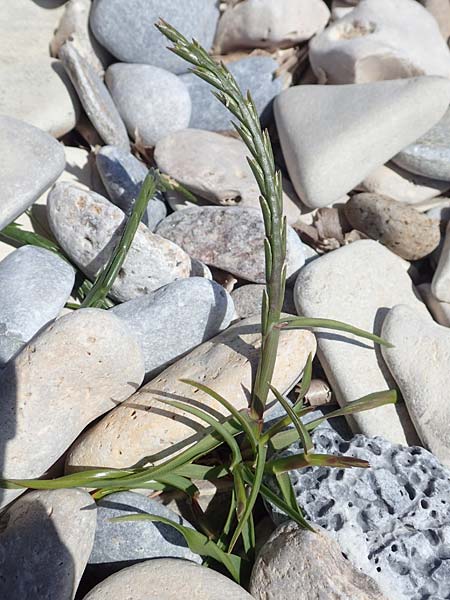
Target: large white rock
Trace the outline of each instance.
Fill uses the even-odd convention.
[[[407,272],[407,263],[377,242],[370,240],[363,240],[351,244],[316,259],[301,270],[296,283],[294,297],[298,312],[302,316],[339,320],[379,335],[388,309],[400,302],[409,306],[431,320],[425,306],[420,302]],[[345,406],[355,400],[369,394],[394,387],[394,383],[382,359],[380,349],[369,342],[350,334],[322,331],[317,334],[319,358],[340,405]],[[401,443],[415,441],[411,425],[404,404],[390,405],[354,415],[350,422],[366,435],[382,436],[394,442]]]
[[[442,118],[450,102],[450,81],[444,78],[432,77],[419,77],[404,80],[376,82],[360,85],[331,86],[305,85],[291,88],[281,93],[275,101],[275,116],[283,152],[291,179],[298,194],[307,205],[314,208],[334,203],[360,183],[363,179],[428,130]]]
[[[444,243],[440,255],[438,264],[435,273],[433,277],[431,289],[433,294],[437,300],[444,302],[450,302],[450,220],[447,225]]]
[[[409,413],[423,444],[446,466],[450,466],[450,406],[448,400],[448,394],[450,387],[450,372],[448,368],[450,361],[450,332],[448,328],[436,324],[423,316],[422,311],[418,312],[409,306],[396,305],[388,314],[383,324],[382,335],[396,347],[382,349],[383,356],[401,391]]]
[[[218,52],[224,53],[238,49],[249,48],[287,48],[308,40],[325,27],[330,17],[330,12],[323,0],[246,0],[236,3],[230,3],[220,19],[214,45]]]
[[[356,7],[313,39],[310,44],[310,57],[311,65],[320,83],[362,83],[374,81],[414,77],[421,75],[435,75],[450,77],[450,52],[442,36],[435,18],[422,6],[414,0],[362,0]]]
[[[91,465],[117,467],[129,466],[158,453],[159,459],[170,451],[181,450],[201,438],[205,428],[204,424],[191,415],[180,411],[160,402],[158,398],[165,399],[184,398],[216,415],[225,414],[225,409],[208,395],[181,382],[182,377],[203,383],[227,399],[239,410],[247,407],[252,378],[256,372],[260,345],[260,316],[256,315],[242,321],[200,346],[168,368],[147,384],[124,404],[118,407],[85,433],[73,446],[67,457],[67,466],[70,470]],[[278,352],[273,385],[283,393],[291,389],[301,376],[309,354],[315,355],[316,341],[309,331],[296,330],[282,333]]]

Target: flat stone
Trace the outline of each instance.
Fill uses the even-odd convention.
[[[216,0],[185,0],[180,4],[179,0],[131,0],[124,4],[122,0],[96,0],[92,9],[90,22],[94,34],[100,43],[112,53],[118,60],[130,63],[149,64],[166,69],[174,73],[182,73],[188,70],[187,63],[167,50],[167,39],[153,26],[161,17],[180,31],[189,39],[194,38],[208,51],[212,45],[219,15],[219,11]]]
[[[131,137],[136,140],[140,140],[145,146],[153,147],[161,139],[174,132],[188,127],[191,115],[191,97],[185,84],[174,74],[166,70],[150,65],[138,65],[122,63],[116,63],[108,68],[105,78],[107,86]]]
[[[443,326],[450,327],[450,303],[442,302],[436,299],[433,295],[431,289],[431,285],[427,283],[418,286],[418,289],[424,302],[437,323]]]
[[[235,207],[205,207],[201,208],[188,208],[174,213],[162,221],[155,232],[179,245],[192,257],[214,267],[219,268],[236,276],[255,283],[265,283],[264,228],[261,212],[255,209]],[[287,235],[287,276],[291,277],[303,266],[305,259],[302,242],[295,231],[288,226]]]
[[[431,453],[422,448],[397,445],[378,437],[372,438],[358,435],[348,442],[330,429],[317,430],[313,437],[316,452],[357,457],[370,463],[370,469],[342,469],[323,467],[298,470],[290,473],[298,502],[313,525],[322,526],[338,542],[343,553],[355,567],[373,579],[389,600],[419,600],[444,598],[448,594],[449,576],[446,561],[450,531],[450,518],[448,492],[450,481],[450,474]]]
[[[70,295],[74,284],[75,275],[74,270],[67,262],[48,250],[32,246],[25,246],[16,250],[0,263],[0,368],[37,333],[45,326],[59,315]],[[51,289],[51,296],[47,293]]]
[[[423,444],[446,466],[450,466],[450,439],[448,434],[450,423],[450,411],[447,400],[450,381],[448,370],[442,368],[450,359],[450,331],[445,327],[434,323],[409,307],[399,305],[390,310],[383,324],[382,335],[393,344],[396,348],[382,348],[382,354],[401,391],[410,416]]]
[[[409,79],[376,82],[363,85],[328,86],[310,85],[296,86],[281,93],[275,101],[274,110],[283,153],[292,183],[303,202],[313,208],[329,205],[337,201],[361,182],[367,176],[428,130],[442,118],[450,102],[450,83],[447,79],[432,77],[419,77]]]
[[[279,64],[272,58],[265,56],[251,56],[226,65],[235,78],[240,88],[244,93],[250,91],[259,115],[263,123],[267,123],[272,115],[272,107],[273,99],[284,89],[283,78],[276,75]],[[189,126],[196,129],[215,131],[233,130],[231,123],[235,118],[218,100],[213,94],[213,87],[193,73],[188,73],[179,77],[186,86],[192,99],[192,113]],[[244,6],[243,2],[236,6]]]
[[[407,260],[411,261],[420,259],[428,255],[438,247],[441,238],[439,222],[428,217],[413,208],[384,196],[366,193],[362,193],[352,197],[345,205],[345,215],[350,224],[356,229],[364,233],[369,237],[380,242],[396,254]]]
[[[417,205],[437,197],[450,189],[450,182],[444,182],[427,178],[414,174],[402,169],[393,163],[386,165],[380,166],[371,173],[358,185],[358,189],[365,192],[387,196],[393,199],[406,204]]]
[[[182,356],[197,346],[213,337],[228,327],[234,316],[234,305],[230,296],[221,285],[200,277],[193,277],[173,282],[149,294],[114,307],[111,312],[126,322],[129,329],[141,343],[143,349],[147,379],[154,376]]]
[[[111,201],[128,215],[132,212],[133,206],[148,172],[147,166],[136,158],[129,152],[117,146],[103,146],[99,151],[96,157],[96,165]],[[166,217],[167,210],[162,193],[158,193],[149,203],[142,219],[143,223],[153,232],[160,221]]]
[[[419,300],[407,271],[408,264],[380,244],[371,240],[361,240],[324,255],[310,263],[301,270],[297,280],[294,295],[298,313],[304,316],[338,320],[380,335],[382,323],[389,308],[401,303],[416,309],[431,320],[425,307]],[[319,359],[339,404],[344,406],[366,395],[395,387],[395,383],[382,359],[380,349],[370,342],[346,333],[332,332],[317,333]],[[397,406],[389,405],[374,410],[353,415],[349,424],[367,435],[381,435],[392,441],[405,443],[406,439],[417,441],[406,410],[400,402]]]
[[[266,600],[306,600],[331,598],[335,600],[387,600],[373,580],[354,568],[348,560],[344,558],[338,544],[321,528],[316,527],[314,532],[300,528],[295,522],[291,521],[278,527],[261,549],[253,569],[250,584],[250,590],[253,597]]]
[[[158,460],[169,451],[180,450],[201,438],[205,429],[204,424],[194,417],[164,404],[160,400],[177,396],[194,401],[216,415],[225,414],[225,409],[208,395],[180,381],[184,378],[200,381],[227,399],[239,410],[248,407],[248,395],[259,357],[260,339],[260,315],[241,321],[199,347],[167,369],[146,385],[126,403],[118,407],[85,433],[74,445],[68,455],[66,465],[67,470],[93,465],[119,468],[137,463],[146,457],[158,454]],[[301,376],[309,354],[315,354],[315,338],[309,331],[295,330],[285,332],[281,335],[273,384],[282,394],[291,389]]]
[[[126,217],[120,209],[98,194],[82,190],[70,184],[58,183],[48,196],[48,216],[52,232],[60,245],[75,264],[90,278],[95,277],[106,264],[119,240]],[[191,268],[190,258],[180,247],[158,235],[153,234],[145,225],[140,224],[123,265],[112,287],[111,296],[121,303],[149,293],[177,279],[189,277]]]
[[[424,75],[450,76],[450,51],[440,32],[439,27],[434,17],[420,4],[412,0],[362,0],[355,8],[315,37],[310,44],[310,60],[312,68],[321,83],[337,84],[360,83],[408,78]]]
[[[262,306],[263,292],[266,286],[262,284],[247,284],[236,289],[231,293],[231,297],[234,303],[235,309],[238,316],[243,319],[256,314],[261,315]],[[297,314],[293,298],[293,293],[291,288],[286,288],[285,297],[283,307],[283,312],[295,315]]]
[[[80,54],[91,66],[99,75],[103,74],[104,68],[110,61],[110,57],[107,52],[97,41],[90,30],[89,23],[89,17],[92,4],[92,0],[70,0],[64,4],[64,11],[57,28],[50,43],[50,47],[52,56],[58,57],[59,51],[66,41],[71,40]]]
[[[96,525],[96,508],[91,496],[85,491],[73,489],[44,491],[32,491],[21,498],[0,517],[0,542],[2,561],[4,568],[0,582],[0,593],[2,598],[35,598],[41,600],[70,600],[74,598],[77,588],[86,566],[93,544]]]
[[[442,249],[437,267],[432,280],[432,292],[435,298],[443,302],[450,302],[450,220],[447,225],[444,243]]]
[[[33,204],[36,199],[53,184],[64,169],[65,161],[63,146],[46,133],[31,125],[7,116],[0,116],[0,154],[3,158],[0,164],[0,180],[2,184],[0,191],[0,231]]]
[[[394,157],[394,162],[403,168],[417,174],[446,182],[450,182],[450,168],[449,164],[450,156],[450,144],[449,140],[450,132],[450,110],[448,110],[440,121],[426,133],[407,147]]]
[[[202,559],[197,555],[190,551],[182,535],[172,527],[164,524],[147,521],[126,522],[122,523],[112,522],[113,518],[146,513],[159,516],[191,528],[190,524],[160,502],[151,499],[141,494],[130,492],[118,492],[101,499],[97,504],[97,525],[94,544],[89,560],[89,564],[100,569],[102,574],[111,574],[121,569],[146,559],[179,558],[199,563]]]
[[[2,477],[7,478],[34,478],[42,476],[47,469],[57,461],[88,424],[130,396],[141,384],[144,374],[143,356],[139,343],[119,318],[100,309],[80,309],[59,319],[28,344],[0,373],[0,412],[2,427],[0,436],[4,452],[2,460]],[[4,506],[25,490],[0,490],[0,506]]]
[[[202,199],[221,205],[256,208],[260,210],[259,198],[260,194],[255,178],[247,161],[249,151],[241,140],[221,135],[217,133],[194,129],[187,129],[175,133],[163,139],[156,145],[154,157],[159,169],[176,180]],[[283,183],[284,191],[284,213],[291,224],[295,223],[301,214],[302,205],[291,185],[285,179]]]
[[[129,150],[129,141],[125,126],[107,88],[95,70],[79,53],[72,41],[68,41],[59,49],[59,56],[79,96],[81,102],[91,123],[106,144],[116,145]]]
[[[450,35],[450,3],[446,0],[418,0],[433,16],[437,22],[443,38],[447,41]]]
[[[167,558],[147,561],[127,568],[111,576],[97,586],[85,596],[84,600],[123,600],[128,595],[131,600],[158,600],[162,598],[161,593],[164,593],[164,600],[176,600],[192,598],[196,600],[253,600],[251,596],[242,588],[227,577],[209,568],[185,560]]]
[[[245,0],[239,3],[230,3],[220,19],[215,40],[215,48],[221,53],[225,53],[235,50],[261,48],[286,48],[294,46],[311,38],[325,28],[330,16],[330,12],[323,0],[282,0],[275,3],[270,0]]]

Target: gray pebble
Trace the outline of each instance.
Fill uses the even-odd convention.
[[[180,78],[168,71],[151,65],[116,63],[108,68],[105,79],[108,88],[131,137],[142,142],[146,146],[155,146],[158,141],[171,133],[188,127],[191,115],[191,99],[187,88]]]
[[[32,246],[25,246],[16,250],[0,262],[0,367],[7,363],[18,350],[22,347],[41,329],[58,316],[69,297],[74,284],[74,269],[65,261],[49,250]]]
[[[393,161],[401,167],[416,174],[421,175],[443,181],[450,181],[450,108],[438,123],[422,136],[394,157]]]
[[[249,90],[255,103],[259,116],[265,124],[272,114],[272,101],[283,89],[282,78],[274,76],[279,66],[277,62],[270,57],[258,56],[251,56],[227,65],[244,94]],[[192,99],[192,114],[189,126],[193,128],[214,131],[232,130],[231,122],[234,116],[216,99],[212,92],[214,88],[209,84],[191,72],[181,76],[181,80],[186,84]]]
[[[133,207],[149,169],[128,151],[116,146],[103,146],[99,151],[96,157],[96,165],[103,183],[112,202],[128,215],[132,212]],[[167,214],[167,210],[162,192],[158,192],[156,196],[150,201],[142,219],[143,223],[152,231]]]
[[[67,41],[59,51],[59,56],[79,96],[81,102],[89,119],[105,143],[115,145],[129,149],[129,142],[126,128],[114,103],[104,83],[91,65],[80,55],[73,42]]]
[[[171,283],[155,292],[117,306],[110,311],[123,320],[141,343],[143,350],[145,362],[146,378],[155,377],[159,372],[195,347],[208,340],[227,328],[234,316],[234,306],[231,297],[219,284],[200,277],[192,277]]]
[[[239,318],[246,318],[252,315],[261,313],[263,293],[266,285],[260,284],[248,284],[235,289],[231,294],[235,307],[236,312]],[[282,308],[283,312],[295,315],[297,314],[293,297],[293,292],[291,288],[287,288],[286,290],[284,303]]]
[[[167,50],[168,40],[153,26],[161,17],[179,30],[189,39],[193,37],[208,51],[212,45],[219,16],[218,1],[212,0],[146,0],[95,0],[91,13],[91,27],[98,41],[122,62],[151,64],[168,70],[174,73],[182,73],[188,70],[187,63]]]
[[[204,207],[200,208],[188,208],[174,213],[162,221],[156,230],[158,234],[178,244],[191,256],[207,264],[221,269],[243,279],[257,283],[265,283],[264,252],[264,227],[260,211],[256,209],[233,207]],[[293,276],[303,265],[305,260],[302,242],[294,230],[288,227],[287,238],[287,276]]]
[[[147,513],[151,515],[160,516],[185,526],[191,527],[189,523],[180,518],[177,514],[160,503],[141,494],[130,492],[118,492],[101,499],[97,504],[97,526],[93,548],[89,561],[89,565],[98,567],[101,573],[109,575],[121,569],[146,559],[167,558],[180,558],[201,563],[201,558],[189,550],[183,536],[171,526],[146,520],[120,523],[111,521],[111,519],[130,515]]]
[[[48,134],[33,126],[13,118],[5,116],[0,116],[0,154],[3,158],[0,162],[0,231],[28,208],[54,183],[64,169],[65,165],[64,147]]]
[[[93,545],[96,522],[96,512],[95,504],[88,493],[77,489],[63,489],[47,491],[32,491],[21,498],[0,517],[0,554],[3,574],[0,578],[0,595],[1,599],[34,600],[70,600],[74,597],[80,580],[84,571]]]

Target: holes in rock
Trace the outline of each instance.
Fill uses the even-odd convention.
[[[346,22],[335,28],[337,34],[336,37],[338,39],[347,40],[366,36],[372,34],[376,31],[376,23],[368,21],[365,22],[357,20],[352,21],[354,22]]]

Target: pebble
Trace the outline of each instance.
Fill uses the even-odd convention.
[[[409,79],[376,82],[363,85],[344,85],[334,86],[304,85],[291,88],[281,93],[275,100],[274,111],[284,157],[293,184],[302,201],[312,208],[326,206],[337,201],[361,182],[367,176],[432,127],[444,114],[450,102],[450,81],[435,77],[419,77]]]
[[[0,594],[2,598],[53,600],[70,600],[74,597],[80,580],[83,574],[93,545],[96,522],[96,512],[95,503],[87,492],[75,489],[62,489],[45,491],[32,491],[21,498],[0,517],[0,542],[2,561],[2,576],[0,580]]]
[[[274,98],[281,92],[284,86],[282,77],[275,75],[279,66],[278,62],[268,56],[250,56],[226,65],[235,78],[242,92],[250,91],[259,115],[265,125],[272,115],[272,106]],[[233,130],[231,123],[236,118],[223,106],[213,94],[214,88],[196,75],[191,73],[180,76],[181,81],[186,85],[192,100],[192,113],[189,124],[191,128],[203,130],[218,131]]]
[[[298,503],[313,524],[325,528],[339,544],[342,552],[355,567],[373,579],[389,600],[420,600],[445,598],[448,592],[450,580],[447,567],[448,541],[450,534],[450,517],[448,493],[450,482],[450,474],[431,453],[421,447],[406,447],[391,443],[379,437],[369,438],[358,434],[349,442],[331,429],[320,429],[312,436],[316,452],[351,456],[369,461],[370,469],[340,469],[324,467],[304,469],[290,472]]]
[[[450,439],[448,434],[450,423],[450,411],[447,400],[450,381],[448,370],[442,369],[442,365],[449,364],[450,358],[450,331],[445,327],[434,323],[409,307],[400,305],[390,310],[383,324],[382,335],[393,344],[395,348],[382,348],[382,354],[401,391],[410,416],[422,442],[443,464],[450,467]]]
[[[184,560],[173,558],[155,559],[131,566],[111,576],[97,586],[85,596],[84,600],[123,600],[127,597],[131,600],[162,600],[178,600],[191,598],[197,600],[253,600],[251,596],[242,588],[227,577],[209,568]]]
[[[68,41],[59,49],[59,56],[79,96],[81,102],[91,123],[106,144],[116,145],[129,150],[129,142],[126,128],[114,103],[105,85],[95,70],[80,54],[72,41]]]
[[[300,271],[294,291],[294,296],[298,313],[304,316],[338,320],[380,335],[382,323],[389,308],[402,302],[426,316],[428,312],[417,296],[407,271],[408,264],[377,242],[370,240],[358,241],[322,256],[306,266]],[[319,359],[339,404],[344,406],[366,395],[395,387],[394,382],[382,360],[380,349],[370,342],[346,333],[324,332],[317,334]],[[352,416],[351,425],[355,423],[360,431],[367,435],[381,435],[394,442],[405,443],[407,439],[416,442],[416,437],[404,405],[400,403],[396,406],[388,405],[369,412],[363,412]]]
[[[447,182],[450,182],[450,143],[449,139],[450,133],[450,110],[447,110],[444,116],[437,124],[394,157],[394,162],[404,169],[422,176],[428,177]]]
[[[234,305],[230,296],[220,284],[200,277],[192,277],[176,281],[161,288],[156,291],[117,306],[110,311],[126,322],[129,329],[141,343],[145,362],[146,379],[153,377],[180,357],[227,328],[234,316]]]
[[[170,71],[176,74],[186,72],[188,67],[186,62],[167,51],[167,39],[152,25],[162,18],[184,34],[187,39],[195,38],[207,51],[211,48],[215,34],[219,13],[216,0],[185,0],[181,3],[177,0],[128,0],[126,4],[121,0],[96,0],[92,9],[90,23],[94,34],[100,43],[122,62],[150,64]]]
[[[96,164],[102,180],[111,201],[129,216],[148,172],[147,166],[136,158],[129,152],[117,146],[103,146],[99,151],[96,157]],[[149,203],[142,219],[143,223],[153,232],[160,221],[166,217],[167,211],[163,194],[159,193]]]
[[[48,217],[52,232],[60,245],[75,264],[90,278],[94,278],[107,263],[114,248],[119,240],[125,218],[124,212],[98,194],[82,190],[71,184],[60,183],[55,185],[48,197]],[[123,265],[112,287],[111,296],[121,303],[149,293],[177,279],[189,277],[191,268],[190,257],[179,247],[158,235],[152,234],[145,225],[140,224]]]
[[[217,51],[222,54],[235,50],[261,48],[288,48],[310,39],[316,34],[324,29],[328,22],[330,15],[329,9],[322,0],[279,0],[275,2],[271,0],[245,0],[238,3],[229,3],[219,22],[214,45]]]
[[[205,428],[193,416],[185,414],[159,402],[157,397],[168,398],[181,397],[192,400],[217,414],[224,414],[224,408],[206,394],[179,381],[184,378],[200,381],[227,399],[239,410],[248,406],[248,395],[259,357],[260,339],[260,316],[257,315],[241,321],[197,348],[168,368],[142,388],[125,403],[115,409],[97,424],[91,428],[75,443],[67,457],[66,468],[71,470],[80,466],[98,465],[119,468],[140,462],[143,457],[150,457],[158,453],[160,458],[172,449],[180,449],[200,438]],[[282,393],[289,391],[300,378],[309,354],[314,356],[316,343],[312,332],[301,330],[285,331],[280,339],[273,385]]]
[[[71,40],[81,56],[99,75],[103,74],[105,65],[107,65],[110,58],[107,51],[96,41],[90,30],[89,23],[89,17],[92,4],[91,0],[70,0],[64,4],[64,12],[56,30],[50,43],[51,55],[57,57],[61,48],[67,40]]]
[[[384,80],[391,80],[414,77],[424,75],[450,76],[450,51],[441,34],[436,20],[424,7],[414,0],[362,0],[353,10],[332,24],[310,42],[309,53],[311,65],[320,83],[337,84],[362,83]]]
[[[166,137],[156,145],[154,157],[159,169],[183,185],[199,197],[218,205],[247,207],[260,209],[259,198],[260,192],[253,174],[247,160],[249,153],[244,143],[240,140],[211,132],[193,129],[186,129]],[[291,185],[285,179],[283,183],[284,193],[284,212],[290,224],[295,223],[301,214],[302,206]]]
[[[266,286],[262,284],[246,284],[234,290],[231,295],[237,315],[242,319],[243,319],[255,314],[261,315],[263,292]],[[283,307],[283,312],[295,315],[297,314],[293,298],[293,293],[291,288],[286,288],[285,297]]]
[[[443,202],[439,205],[427,211],[427,215],[431,218],[436,219],[441,222],[446,223],[450,220],[450,200],[447,198],[440,198]]]
[[[377,168],[364,179],[357,187],[362,191],[374,194],[387,196],[393,199],[406,204],[417,205],[432,199],[449,190],[450,188],[450,182],[444,182],[427,178],[414,174],[402,169],[393,163],[390,163]]]
[[[434,297],[431,290],[431,285],[427,283],[418,286],[418,289],[424,302],[433,316],[436,322],[443,326],[450,327],[450,303],[441,302]]]
[[[50,251],[32,246],[22,246],[0,262],[0,368],[5,364],[37,333],[50,322],[57,317],[69,298],[74,284],[75,275],[74,270],[67,262]],[[51,296],[47,293],[51,289]]]
[[[316,526],[314,532],[300,528],[294,521],[279,526],[260,551],[253,569],[250,584],[250,590],[253,597],[258,600],[310,600],[314,599],[353,600],[387,600],[373,580],[359,571],[343,556],[338,543],[328,536],[327,532]]]
[[[369,237],[380,242],[402,258],[412,261],[420,259],[428,255],[438,247],[441,238],[439,222],[430,218],[414,209],[390,198],[374,194],[362,193],[352,197],[345,205],[345,215],[350,224],[356,229],[364,233]]]
[[[264,236],[264,227],[261,213],[255,209],[235,207],[204,207],[200,208],[188,208],[174,213],[162,221],[155,232],[177,244],[192,257],[206,264],[223,270],[243,279],[257,283],[265,283]],[[294,230],[288,227],[287,234],[287,278],[295,275],[305,262],[303,244]]]
[[[432,292],[436,299],[443,302],[450,302],[450,220],[447,225],[444,243],[440,255],[438,264],[432,280],[432,287],[431,285]]]
[[[0,390],[1,443],[5,450],[2,460],[2,476],[6,478],[38,478],[57,461],[88,424],[127,398],[139,388],[144,376],[143,356],[139,343],[120,319],[100,309],[80,309],[59,319],[31,342],[14,359],[9,362],[0,374],[1,383]],[[5,506],[24,490],[0,490],[0,506]]]
[[[0,154],[3,158],[0,164],[0,180],[2,184],[0,190],[0,231],[28,208],[45,191],[51,186],[62,172],[65,165],[64,148],[48,134],[31,125],[10,117],[0,115]]]
[[[107,86],[131,137],[141,142],[146,146],[153,147],[161,139],[174,132],[188,127],[191,115],[191,99],[188,89],[181,79],[169,71],[150,65],[116,63],[108,68],[105,78]]]
[[[160,516],[185,526],[191,527],[191,525],[161,503],[138,493],[128,492],[117,492],[109,495],[97,502],[97,525],[93,548],[89,560],[89,564],[97,567],[97,571],[109,575],[123,568],[147,559],[172,558],[178,558],[200,563],[200,557],[189,550],[183,536],[172,527],[164,524],[147,521],[126,522],[122,523],[112,522],[113,518],[146,513],[153,515]]]

